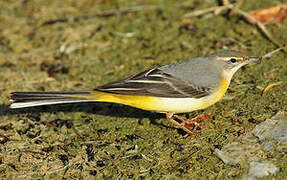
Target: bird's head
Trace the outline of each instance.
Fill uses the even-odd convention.
[[[222,74],[227,80],[231,80],[232,77],[235,72],[241,67],[247,64],[254,63],[260,63],[262,58],[260,57],[249,57],[245,55],[240,52],[232,50],[224,50],[226,51],[222,51],[211,54],[207,56],[207,57],[215,63],[218,69],[219,67],[222,72]]]

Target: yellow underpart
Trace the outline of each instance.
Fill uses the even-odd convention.
[[[153,107],[156,102],[156,97],[146,96],[125,95],[119,94],[117,94],[107,93],[95,91],[91,94],[95,93],[97,97],[98,96],[97,100],[99,101],[106,102],[117,103],[127,105],[138,108],[146,110],[153,110]]]
[[[220,82],[220,86],[217,88],[215,90],[210,97],[211,98],[205,98],[207,99],[202,101],[204,101],[203,105],[198,108],[200,109],[204,109],[214,104],[220,100],[222,99],[228,88],[229,84],[229,83],[225,78],[221,78]]]
[[[89,94],[91,95],[69,95],[69,97],[82,98],[90,100],[94,100],[100,102],[105,102],[122,104],[134,107],[145,110],[154,111],[154,106],[156,103],[156,97],[146,96],[126,95],[122,94],[118,94],[108,93],[97,91],[93,91]]]
[[[130,95],[118,94],[108,93],[97,91],[93,91],[88,95],[69,95],[69,97],[79,98],[83,98],[89,100],[94,100],[100,102],[106,102],[122,104],[134,107],[145,110],[159,112],[163,112],[180,113],[189,112],[201,109],[205,109],[218,101],[223,97],[229,85],[229,82],[223,78],[221,80],[220,86],[214,90],[212,94],[201,98],[165,98],[161,97],[143,96]]]

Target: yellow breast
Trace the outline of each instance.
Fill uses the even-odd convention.
[[[201,109],[204,109],[212,105],[222,99],[222,98],[226,92],[228,88],[229,84],[229,80],[228,82],[225,78],[221,78],[220,82],[220,86],[215,89],[212,94],[208,97],[207,96],[205,100],[204,98],[205,103],[202,105]]]

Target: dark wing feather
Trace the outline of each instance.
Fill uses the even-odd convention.
[[[95,90],[112,93],[119,94],[133,95],[148,96],[164,97],[185,98],[198,98],[206,96],[210,93],[208,88],[194,86],[176,78],[171,76],[171,75],[166,73],[159,69],[155,68],[155,69],[148,70],[129,77],[120,81],[104,85],[96,88]]]

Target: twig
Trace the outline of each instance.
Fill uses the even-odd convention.
[[[259,30],[274,44],[278,47],[283,49],[286,53],[286,50],[283,45],[282,45],[276,40],[275,40],[269,32],[262,23],[258,21],[254,18],[248,15],[249,14],[239,9],[237,12],[237,14],[241,15],[246,21],[253,25],[256,25]]]
[[[269,58],[275,53],[281,50],[282,50],[282,48],[278,48],[268,53],[261,57],[264,58],[262,59]]]
[[[118,15],[122,15],[130,13],[134,13],[140,11],[156,10],[160,8],[159,7],[153,6],[139,6],[137,7],[128,8],[118,9],[114,9],[101,12],[93,14],[89,14],[76,16],[68,18],[64,18],[60,19],[50,20],[43,23],[42,26],[55,24],[56,23],[61,23],[77,21],[85,19],[89,19],[97,17],[108,17]]]
[[[188,18],[197,16],[201,16],[208,13],[212,13],[212,12],[217,15],[218,13],[219,15],[222,11],[233,8],[233,5],[232,4],[228,4],[228,5],[221,6],[217,6],[205,9],[199,10],[183,15],[183,18]]]
[[[183,18],[188,18],[196,16],[201,16],[205,14],[213,12],[216,15],[220,14],[223,10],[227,10],[228,9],[235,14],[242,16],[244,19],[246,21],[251,24],[256,26],[267,38],[270,41],[275,45],[283,50],[285,51],[283,52],[287,52],[287,49],[280,43],[272,37],[272,36],[262,23],[258,21],[247,13],[239,9],[239,8],[243,2],[243,0],[239,0],[237,4],[235,6],[232,4],[230,4],[222,6],[218,6],[209,8],[188,13],[183,16]]]
[[[234,7],[234,9],[233,7],[229,15],[231,17],[235,15],[240,8],[244,1],[245,0],[238,0]]]
[[[229,5],[230,4],[229,0],[222,0],[222,4],[225,5]]]

